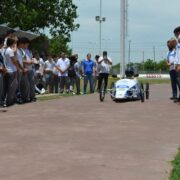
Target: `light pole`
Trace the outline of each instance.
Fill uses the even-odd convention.
[[[126,55],[125,57],[126,47],[126,36],[127,28],[126,30],[127,26],[127,20],[126,16],[127,16],[126,12],[127,14],[126,7],[127,9],[126,4],[127,6],[126,2],[127,4],[126,0],[121,0],[121,14],[120,12],[121,16],[121,28],[120,35],[121,39],[120,48],[121,55],[120,66],[120,75],[122,79],[125,75],[125,61]]]
[[[130,64],[130,60],[131,56],[130,58],[131,52],[131,40],[129,40],[129,44],[128,55],[128,67]]]
[[[154,66],[154,74],[155,72],[155,68],[156,56],[156,49],[154,45],[153,48],[153,54]]]
[[[106,20],[106,18],[104,17],[102,17],[102,0],[100,0],[100,15],[95,17],[95,20],[99,22],[100,25],[99,30],[99,55],[101,55],[101,33],[102,29],[101,31],[102,27],[101,29],[102,22],[105,22]]]
[[[143,74],[145,69],[144,68],[144,64],[145,54],[143,50],[142,54],[142,58],[143,68]]]

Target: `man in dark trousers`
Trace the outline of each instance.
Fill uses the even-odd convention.
[[[5,66],[3,57],[3,53],[4,39],[2,38],[0,38],[0,105],[3,105],[3,96],[4,84],[4,80]]]
[[[104,78],[105,85],[105,89],[104,90],[108,89],[107,88],[108,83],[108,79],[110,71],[111,65],[112,65],[112,61],[110,57],[108,57],[107,51],[104,51],[102,56],[100,57],[98,61],[99,67],[99,76],[98,87],[98,91],[100,91],[101,85]]]

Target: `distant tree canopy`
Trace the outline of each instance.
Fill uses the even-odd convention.
[[[29,30],[33,32],[41,32],[39,31],[45,28],[49,28],[50,29],[50,33],[53,37],[57,36],[62,35],[69,40],[70,38],[70,32],[78,29],[80,25],[75,23],[75,19],[78,17],[77,14],[77,7],[72,1],[74,0],[1,0],[0,5],[0,24],[7,23],[8,26],[12,28],[18,27],[22,30],[26,30],[25,31]]]
[[[36,33],[43,32],[44,28],[48,28],[51,36],[49,39],[46,35],[41,34],[41,36],[31,42],[31,49],[45,54],[49,53],[56,54],[60,54],[61,51],[65,52],[68,54],[72,53],[70,48],[69,50],[68,43],[70,40],[70,33],[78,29],[80,24],[75,23],[75,19],[78,17],[77,12],[77,5],[73,4],[73,0],[1,0],[0,5],[0,24],[7,24],[8,27],[14,28],[18,27],[22,30],[26,31],[29,30]]]
[[[169,69],[167,65],[166,60],[162,60],[158,62],[154,62],[154,60],[148,59],[146,61],[138,63],[131,63],[128,65],[126,66],[131,66],[138,70],[140,72],[152,73],[155,72],[155,73],[162,72],[168,72],[168,68]],[[120,64],[115,64],[117,65],[114,65],[112,69],[113,73],[119,73],[120,71]]]

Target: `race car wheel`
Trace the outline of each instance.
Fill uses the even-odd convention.
[[[112,81],[110,88],[110,95],[113,100],[114,98],[114,87],[115,83],[113,82]]]
[[[101,86],[99,96],[101,102],[103,102],[105,97],[105,84],[103,79]]]
[[[146,99],[149,99],[149,83],[146,83],[146,90],[145,88]]]
[[[144,95],[144,87],[142,82],[140,85],[140,98],[141,102],[144,102],[144,98],[145,100]]]

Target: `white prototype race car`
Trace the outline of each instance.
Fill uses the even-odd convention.
[[[135,78],[130,79],[126,78],[127,79],[121,79],[117,81],[116,82],[111,84],[111,88],[110,93],[112,99],[117,102],[119,101],[128,100],[141,100],[141,102],[144,102],[146,96],[146,99],[149,99],[149,83],[146,83],[145,90],[143,83],[141,83],[139,84],[138,80]]]
[[[139,83],[136,77],[139,75],[134,73],[134,69],[131,67],[130,67],[125,71],[126,77],[117,81],[114,83],[112,83],[109,92],[110,90],[110,95],[112,99],[116,102],[120,101],[137,100],[141,100],[141,102],[144,102],[145,98],[148,99],[149,99],[149,83],[146,83],[145,89],[143,83]],[[106,89],[105,91],[104,81],[101,86],[100,93],[100,100],[101,102],[104,101],[105,95],[107,91]]]

